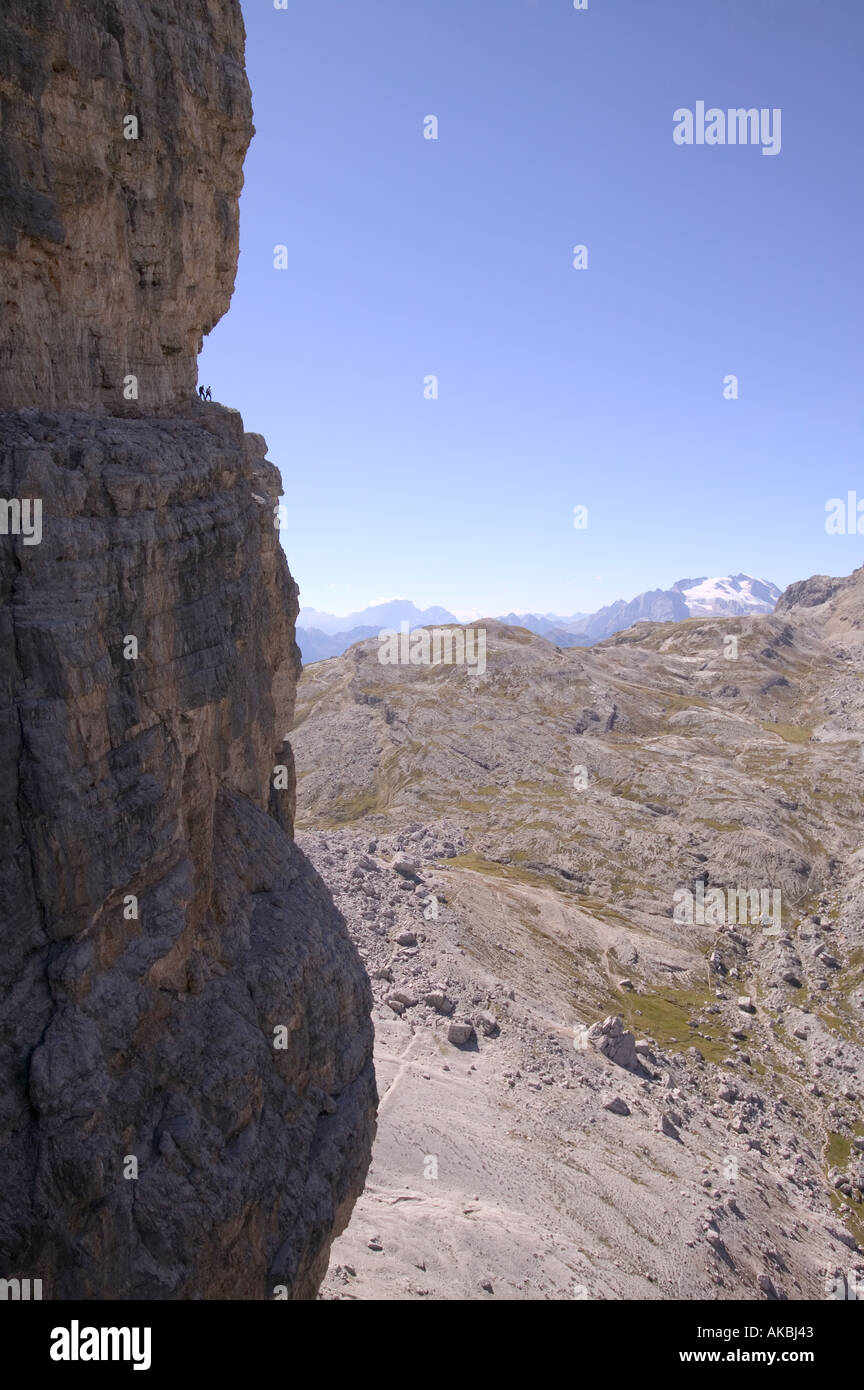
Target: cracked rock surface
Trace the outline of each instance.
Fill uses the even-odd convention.
[[[325,885],[292,841],[293,766],[276,724],[272,690],[276,671],[282,700],[291,697],[297,666],[293,635],[296,594],[272,522],[279,480],[258,436],[244,434],[236,412],[194,406],[186,419],[132,422],[30,410],[0,415],[0,492],[46,499],[42,545],[0,548],[0,819],[5,852],[0,865],[0,1245],[4,1268],[32,1271],[52,1298],[266,1298],[282,1285],[295,1297],[314,1297],[333,1233],[345,1223],[367,1167],[374,1117],[369,985]],[[137,660],[123,656],[128,636],[138,640]],[[284,790],[274,791],[273,767],[284,767]]]
[[[294,633],[298,597],[273,523],[280,478],[260,435],[245,433],[239,414],[192,398],[201,337],[228,307],[237,261],[237,199],[251,120],[238,1],[6,0],[0,14],[0,88],[5,156],[0,164],[0,271],[5,285],[0,350],[0,498],[39,500],[42,538],[0,535],[0,1274],[42,1280],[45,1299],[313,1299],[334,1237],[346,1223],[368,1167],[375,1113],[370,984],[328,889],[293,840],[294,770],[287,734],[299,665]],[[123,397],[124,373],[138,375],[139,399]],[[126,113],[137,114],[138,139],[123,139]]]

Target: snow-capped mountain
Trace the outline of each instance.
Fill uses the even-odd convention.
[[[568,619],[550,614],[536,619],[531,615],[508,615],[500,620],[524,626],[561,646],[590,645],[627,628],[638,621],[680,621],[692,616],[736,616],[772,612],[781,591],[773,583],[742,574],[732,576],[678,580],[669,590],[645,591],[629,601],[619,600],[589,615],[574,615]]]
[[[705,578],[680,580],[672,587],[683,595],[691,616],[716,615],[724,614],[729,616],[771,612],[780,596],[780,590],[772,583],[742,574],[721,578]]]
[[[524,627],[561,647],[592,645],[640,621],[679,621],[692,616],[736,616],[772,612],[781,591],[774,583],[743,574],[733,576],[680,579],[670,589],[646,591],[627,601],[622,599],[591,614],[575,613],[568,616],[511,612],[497,619],[510,625]],[[338,655],[356,642],[378,634],[384,628],[397,628],[405,620],[413,627],[458,623],[458,618],[441,606],[420,610],[408,599],[393,599],[341,617],[311,608],[300,609],[296,636],[305,663]]]

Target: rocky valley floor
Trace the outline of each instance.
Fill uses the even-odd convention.
[[[378,1137],[366,1189],[333,1252],[321,1296],[333,1299],[819,1299],[854,1296],[864,1278],[864,1032],[864,943],[860,781],[864,704],[864,574],[792,586],[771,616],[640,625],[592,649],[560,650],[522,630],[488,624],[489,660],[482,677],[457,667],[381,666],[374,639],[305,670],[292,739],[297,763],[299,842],[333,892],[372,978],[380,1107]],[[781,892],[782,921],[678,922],[674,894],[702,886]]]

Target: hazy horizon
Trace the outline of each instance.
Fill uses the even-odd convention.
[[[341,616],[348,618],[356,617],[368,610],[395,603],[411,604],[422,612],[435,608],[445,608],[462,622],[469,622],[482,617],[500,617],[506,610],[500,610],[495,613],[483,611],[477,608],[451,608],[433,601],[420,603],[408,595],[396,595],[373,598],[355,609],[350,609],[343,613],[337,613],[314,604],[301,603],[300,611],[314,612],[334,618]],[[569,612],[557,612],[551,609],[519,609],[506,609],[507,613],[531,614],[542,617],[574,618],[582,610],[573,610]],[[667,591],[685,577],[680,575],[678,580],[667,586],[654,585],[648,590],[641,592]],[[768,576],[749,575],[739,572],[739,576],[769,584],[773,583]],[[629,602],[638,595],[620,594],[612,602]],[[702,576],[701,578],[722,578],[734,576]],[[694,580],[700,577],[692,576]]]

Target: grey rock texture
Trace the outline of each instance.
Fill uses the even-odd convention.
[[[4,300],[0,326],[0,407],[67,405],[112,414],[151,414],[193,394],[200,341],[228,308],[236,270],[242,161],[252,133],[250,95],[244,69],[244,30],[238,0],[213,0],[192,7],[183,0],[161,0],[157,9],[141,0],[75,0],[75,4],[36,0],[5,0],[0,12],[0,106],[4,154],[0,162],[0,268]],[[138,376],[139,401],[124,399],[124,377]],[[124,119],[131,114],[138,121],[138,139],[124,138]]]
[[[194,406],[185,420],[120,422],[32,410],[0,415],[0,495],[38,495],[45,503],[44,540],[32,548],[9,536],[0,550],[0,776],[0,820],[5,853],[0,864],[0,1107],[0,1248],[3,1268],[32,1271],[53,1298],[266,1298],[284,1284],[292,1297],[313,1297],[325,1268],[330,1238],[346,1221],[368,1165],[374,1111],[369,984],[328,892],[290,838],[294,791],[290,752],[276,733],[271,686],[278,666],[283,694],[298,670],[293,635],[296,594],[272,522],[279,475],[234,412]],[[123,659],[127,637],[138,639],[138,660]],[[138,1179],[123,1176],[130,1156],[138,1162]]]
[[[638,626],[594,648],[561,651],[519,629],[489,622],[485,675],[452,666],[382,666],[374,640],[303,672],[292,739],[298,766],[298,839],[332,890],[373,976],[386,969],[388,983],[373,980],[381,1118],[369,1184],[334,1249],[324,1297],[474,1299],[491,1271],[498,1299],[571,1298],[574,1280],[597,1299],[765,1299],[760,1277],[770,1267],[790,1300],[824,1299],[864,1276],[860,1133],[864,1070],[864,866],[860,767],[864,728],[864,569],[809,603],[787,602],[779,613]],[[675,894],[698,886],[736,890],[721,922],[675,920]],[[453,1046],[433,997],[446,992],[457,1021],[492,1012],[501,1026],[494,1038],[478,1026],[471,1048]],[[591,1043],[618,1014],[644,1072],[618,1067]],[[740,891],[782,889],[781,913],[742,917]],[[409,990],[421,1002],[397,1018],[383,1001],[393,990]],[[423,890],[405,894],[393,864],[414,863]],[[629,1106],[629,1117],[604,1108],[610,1092]],[[383,1255],[365,1253],[372,1234],[383,1242]]]
[[[784,591],[777,603],[775,611],[781,614],[790,612],[798,608],[809,608],[818,607],[828,602],[837,594],[849,587],[850,578],[838,578],[822,575],[816,575],[804,580],[793,583]]]
[[[237,195],[250,124],[239,4],[225,0],[195,6],[92,0],[58,6],[12,0],[0,15],[0,95],[4,127],[0,243],[5,302],[0,336],[0,422],[0,498],[40,500],[42,542],[0,533],[0,1184],[0,1274],[42,1279],[46,1299],[314,1299],[330,1250],[364,1184],[375,1122],[370,983],[327,888],[292,840],[295,782],[288,731],[300,663],[293,633],[298,599],[273,522],[280,476],[237,413],[190,399],[199,337],[227,307],[236,264]],[[118,371],[141,369],[139,418],[119,419]],[[124,147],[119,122],[128,109],[140,114],[141,140]]]
[[[591,1026],[588,1032],[588,1040],[593,1047],[615,1065],[625,1069],[641,1073],[642,1069],[633,1034],[624,1028],[622,1016],[614,1015]]]

